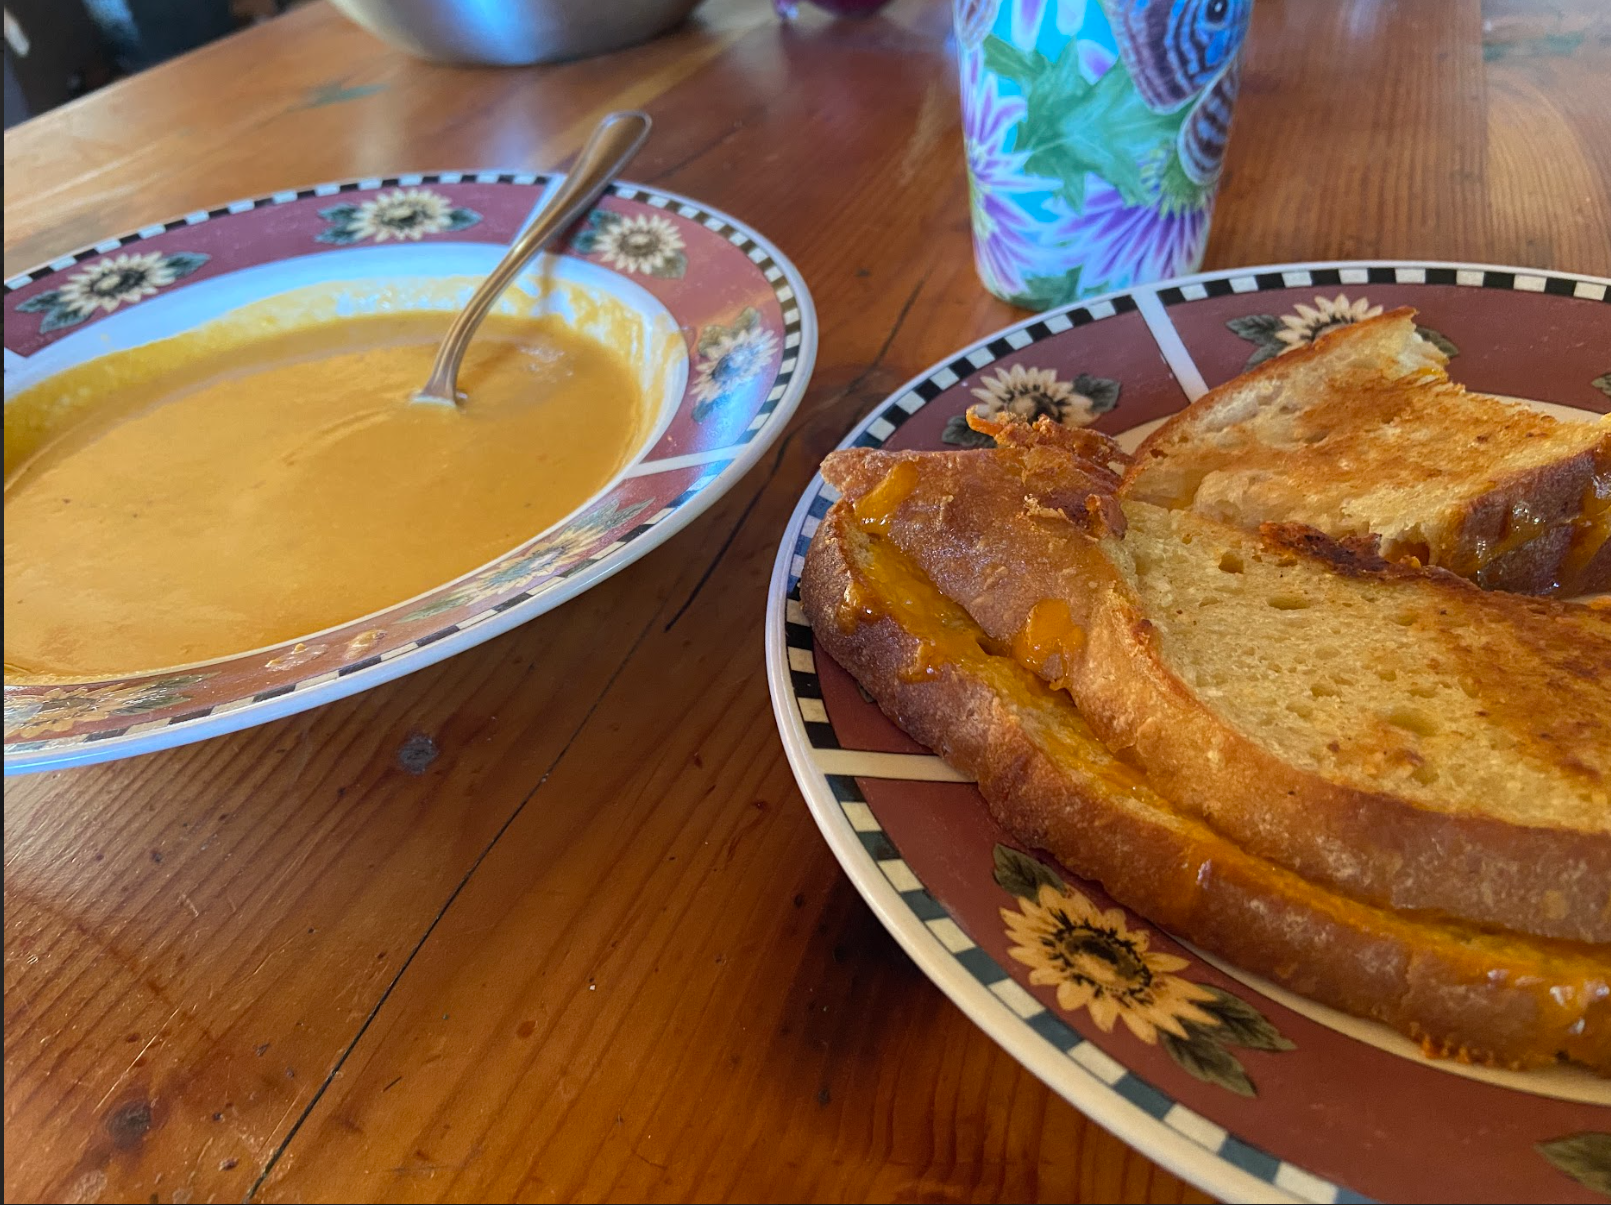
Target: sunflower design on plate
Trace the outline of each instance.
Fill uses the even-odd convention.
[[[1082,894],[1041,884],[1035,899],[1022,898],[1018,911],[1001,910],[1010,938],[1017,943],[1009,952],[1014,959],[1031,968],[1030,982],[1055,987],[1058,1006],[1069,1013],[1085,1008],[1102,1031],[1111,1032],[1119,1018],[1139,1040],[1156,1045],[1160,1029],[1185,1038],[1184,1021],[1211,1023],[1212,1018],[1198,1004],[1211,998],[1209,990],[1171,973],[1188,967],[1189,959],[1149,950],[1150,939],[1146,929],[1128,930],[1121,910],[1100,911]]]
[[[1322,335],[1332,330],[1378,316],[1383,312],[1383,305],[1373,305],[1363,296],[1351,301],[1346,294],[1339,293],[1335,298],[1315,297],[1313,307],[1298,302],[1294,312],[1284,315],[1253,314],[1229,320],[1226,325],[1235,334],[1255,345],[1244,370],[1280,355],[1311,344]],[[1442,334],[1428,327],[1416,326],[1417,333],[1451,358],[1459,354],[1457,347]]]
[[[431,617],[467,604],[481,602],[515,590],[525,589],[538,579],[560,577],[589,553],[605,534],[628,524],[649,506],[648,500],[623,507],[617,500],[609,500],[559,528],[529,551],[501,562],[434,598],[404,617],[405,622]]]
[[[990,417],[1005,411],[1031,422],[1043,416],[1070,427],[1084,427],[1117,406],[1121,387],[1117,381],[1080,372],[1071,381],[1060,378],[1055,370],[1016,364],[981,379],[971,393],[979,400],[969,409],[980,417]],[[941,436],[943,442],[962,447],[995,447],[994,438],[971,429],[964,414],[951,417]]]
[[[1102,1032],[1111,1034],[1119,1020],[1134,1037],[1150,1045],[1160,1045],[1189,1074],[1243,1096],[1256,1096],[1255,1084],[1229,1046],[1272,1052],[1295,1049],[1257,1009],[1227,991],[1180,975],[1192,965],[1188,959],[1153,949],[1151,931],[1128,923],[1122,908],[1101,909],[1085,894],[1068,886],[1041,862],[1006,845],[995,846],[995,881],[1017,898],[1017,909],[1001,908],[1012,959],[1030,969],[1030,984],[1055,988],[1057,1007],[1068,1014],[1084,1009]]]
[[[730,326],[715,324],[705,327],[700,335],[697,346],[699,361],[692,387],[696,402],[692,415],[695,421],[702,421],[714,410],[723,406],[736,392],[761,376],[779,349],[775,333],[762,325],[759,313],[753,308],[746,308]]]
[[[91,722],[116,717],[131,717],[190,702],[191,696],[186,689],[208,678],[212,674],[189,674],[172,676],[133,686],[76,686],[54,687],[38,692],[7,689],[4,702],[4,728],[7,736],[31,739],[62,733]]]
[[[99,313],[110,313],[125,305],[132,305],[197,270],[210,259],[207,254],[188,252],[162,253],[115,254],[96,261],[69,276],[62,286],[27,299],[17,307],[19,311],[46,314],[40,325],[41,334],[77,325]]]
[[[1594,379],[1590,384],[1608,397],[1611,397],[1611,371]]]
[[[481,222],[481,215],[470,209],[457,206],[445,195],[423,188],[401,188],[383,192],[362,203],[344,203],[318,211],[330,225],[317,236],[317,241],[340,245],[348,245],[368,240],[378,243],[389,241],[417,241],[429,235],[462,230]]]
[[[652,215],[626,216],[600,207],[592,211],[585,227],[574,239],[572,246],[578,253],[598,255],[605,264],[620,271],[666,278],[680,278],[686,273],[688,263],[683,239],[669,218]]]

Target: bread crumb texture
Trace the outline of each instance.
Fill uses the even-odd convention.
[[[1130,502],[1124,506],[1129,529],[1117,558],[1152,626],[1160,657],[1224,721],[1293,765],[1350,788],[1395,793],[1428,810],[1496,816],[1515,824],[1603,833],[1611,823],[1611,614],[1602,609],[1484,592],[1451,577],[1331,563],[1258,534],[1235,530],[1192,513]]]

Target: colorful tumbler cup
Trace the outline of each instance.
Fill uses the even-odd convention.
[[[1253,0],[953,0],[976,265],[984,285],[998,297],[1025,308],[1046,309],[1099,293],[1195,271],[1202,259],[1239,80],[1240,55]]]

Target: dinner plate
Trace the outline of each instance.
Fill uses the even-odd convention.
[[[736,482],[781,432],[807,385],[816,352],[816,323],[807,287],[787,257],[751,227],[699,202],[647,186],[617,182],[557,253],[536,261],[514,286],[580,324],[575,297],[602,298],[635,318],[647,343],[676,350],[640,371],[653,416],[648,435],[613,481],[569,517],[496,560],[393,607],[297,640],[206,663],[99,682],[55,686],[7,685],[4,691],[4,767],[8,774],[129,756],[251,726],[366,689],[460,652],[549,610],[633,562],[688,524]],[[280,303],[323,306],[331,316],[391,309],[456,309],[524,223],[552,177],[534,173],[450,172],[329,183],[200,211],[98,243],[4,282],[6,397],[75,363]]]
[[[985,1031],[1041,1079],[1116,1135],[1204,1190],[1230,1200],[1603,1200],[1611,1191],[1611,1082],[1566,1065],[1524,1075],[1426,1059],[1398,1033],[1306,1001],[1178,941],[994,825],[973,785],[890,723],[846,672],[817,650],[799,603],[798,579],[812,534],[836,495],[819,477],[807,488],[785,532],[771,581],[765,653],[776,718],[797,781],[829,845],[874,912],[928,976]],[[844,441],[845,448],[940,449],[968,440],[961,414],[971,405],[1044,413],[1114,434],[1130,448],[1163,418],[1249,366],[1310,341],[1319,330],[1404,304],[1416,307],[1423,334],[1451,355],[1450,375],[1475,390],[1543,403],[1557,414],[1611,410],[1611,280],[1472,264],[1336,261],[1203,274],[1121,292],[1035,317],[988,336],[914,378],[877,407]],[[1159,991],[1130,1006],[1119,983],[1100,1012],[1059,1007],[1055,966],[1033,963],[1034,935],[1053,922],[1036,901],[1040,883],[1052,884],[1069,916],[1106,914],[1091,932],[1107,974],[1152,954],[1173,955],[1173,975],[1213,989],[1217,1024],[1180,1042],[1159,1030],[1171,996]]]

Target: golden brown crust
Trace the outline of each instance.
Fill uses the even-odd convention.
[[[1449,566],[1486,589],[1528,594],[1569,596],[1605,589],[1611,584],[1588,564],[1578,567],[1573,564],[1575,526],[1595,488],[1595,482],[1611,474],[1611,428],[1607,430],[1597,447],[1583,450],[1542,467],[1498,476],[1490,490],[1471,499],[1463,514]],[[1508,550],[1480,565],[1483,550],[1507,545]],[[1534,534],[1517,542],[1517,530]]]
[[[1112,487],[1078,460],[1053,450],[995,450],[901,453],[853,449],[832,453],[821,466],[824,478],[852,502],[869,494],[900,461],[918,466],[912,489],[888,515],[888,531],[893,541],[919,560],[925,573],[949,596],[965,607],[994,637],[1010,640],[1035,604],[1052,593],[1067,598],[1080,623],[1099,583],[1112,579],[1112,568],[1098,555],[1091,534],[1109,529],[1114,520],[1107,508],[1089,509],[1090,498],[1111,499]]]
[[[1306,878],[1389,908],[1447,916],[1522,933],[1593,943],[1611,942],[1607,901],[1611,888],[1611,843],[1604,834],[1516,825],[1501,819],[1428,810],[1396,795],[1370,792],[1333,782],[1289,763],[1231,727],[1162,663],[1150,621],[1133,607],[1118,603],[1094,611],[1089,624],[1084,671],[1071,686],[1083,715],[1111,748],[1132,750],[1160,792],[1201,810],[1203,818],[1252,852],[1276,861]]]
[[[1258,529],[1267,542],[1323,564],[1332,572],[1349,577],[1372,577],[1395,572],[1420,576],[1419,572],[1396,565],[1380,556],[1379,538],[1375,536],[1334,539],[1309,526],[1292,523],[1264,523]]]
[[[1605,524],[1585,532],[1611,489],[1611,426],[1563,423],[1504,400],[1464,392],[1441,372],[1445,356],[1415,338],[1414,310],[1403,308],[1334,330],[1224,383],[1169,418],[1137,447],[1120,495],[1203,509],[1196,493],[1206,473],[1221,475],[1263,466],[1294,482],[1312,482],[1317,493],[1340,486],[1344,496],[1391,483],[1398,491],[1392,521],[1402,536],[1384,541],[1384,554],[1395,560],[1413,557],[1477,581],[1484,589],[1569,596],[1611,588],[1611,555],[1596,555]],[[1277,405],[1297,428],[1312,417],[1311,429],[1290,444],[1266,445],[1255,417]],[[1333,536],[1357,535],[1361,512],[1300,516]],[[1445,474],[1463,484],[1430,507],[1418,483]],[[1238,523],[1237,506],[1222,498],[1204,512]],[[1429,423],[1448,439],[1413,439]],[[1151,495],[1179,489],[1190,495],[1167,500]],[[1532,463],[1544,447],[1554,451],[1544,463]],[[1295,392],[1301,395],[1295,406],[1280,400]],[[1395,433],[1385,441],[1374,434],[1385,429]]]
[[[1112,437],[1088,428],[1066,426],[1044,415],[1029,423],[1010,412],[1000,412],[993,416],[983,416],[971,409],[965,414],[968,425],[974,430],[991,436],[1000,448],[1053,448],[1070,454],[1088,465],[1128,465],[1129,459]],[[1116,487],[1119,476],[1115,473],[1114,482]]]
[[[1067,666],[1059,660],[1036,667],[1047,680],[1066,684],[1085,717],[1111,749],[1132,750],[1160,790],[1252,853],[1379,906],[1429,913],[1539,936],[1594,943],[1611,941],[1611,833],[1525,826],[1494,816],[1428,809],[1396,794],[1359,789],[1293,766],[1232,726],[1170,670],[1158,650],[1156,634],[1090,531],[1092,513],[1076,514],[1066,460],[1031,464],[1016,451],[956,453],[836,452],[823,472],[852,501],[874,487],[897,459],[917,464],[910,490],[885,518],[885,534],[994,639],[1010,645],[1041,600],[1059,598],[1087,635],[1082,658]],[[1336,569],[1446,592],[1449,606],[1558,618],[1580,611],[1566,603],[1481,592],[1453,575],[1385,566],[1359,545],[1339,546],[1309,529],[1280,525],[1270,532],[1296,555],[1318,556]],[[1520,750],[1554,758],[1564,775],[1591,773],[1573,750],[1586,737],[1564,722]],[[1587,658],[1580,672],[1611,675],[1595,658]],[[1541,715],[1558,711],[1543,699]]]
[[[866,541],[841,502],[830,511],[810,548],[801,582],[803,605],[821,646],[858,678],[896,723],[975,778],[997,821],[1025,842],[1046,849],[1078,875],[1099,880],[1116,899],[1164,927],[1323,1004],[1388,1023],[1439,1053],[1512,1067],[1541,1066],[1564,1054],[1604,1074],[1611,1073],[1611,950],[1484,934],[1468,927],[1418,921],[1326,891],[1233,845],[1152,792],[1072,770],[1036,731],[1076,714],[1065,696],[1042,688],[1030,703],[1015,702],[978,673],[953,663],[921,678],[907,672],[926,640],[886,614],[843,623],[846,593],[873,588],[854,563]]]
[[[1602,594],[1611,593],[1611,538],[1601,542],[1587,558],[1578,583],[1578,589],[1585,594]]]
[[[1132,485],[1150,470],[1157,461],[1169,455],[1170,445],[1190,438],[1190,432],[1208,415],[1221,406],[1231,389],[1243,389],[1264,382],[1277,382],[1296,374],[1297,370],[1323,362],[1331,353],[1335,336],[1376,330],[1415,316],[1416,311],[1409,307],[1401,307],[1348,327],[1328,332],[1306,344],[1264,361],[1212,389],[1173,414],[1144,438],[1131,455],[1131,464],[1121,488],[1121,494],[1130,494]],[[1440,352],[1433,358],[1438,364],[1446,363],[1446,357]]]

